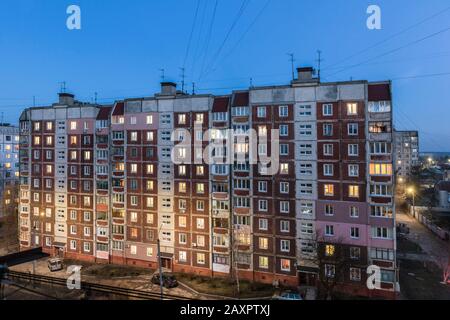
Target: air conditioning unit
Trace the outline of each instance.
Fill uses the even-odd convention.
[[[197,246],[197,244],[196,243],[192,243],[192,247],[196,248]]]

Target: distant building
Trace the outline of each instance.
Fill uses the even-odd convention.
[[[405,181],[410,179],[411,173],[412,168],[420,164],[419,157],[419,136],[418,131],[395,131],[395,143],[396,165],[396,169],[397,177],[401,182],[402,178]]]
[[[0,219],[4,216],[6,211],[13,206],[17,206],[17,192],[13,190],[18,185],[19,169],[19,128],[8,124],[0,124],[0,198],[1,202],[0,211]]]

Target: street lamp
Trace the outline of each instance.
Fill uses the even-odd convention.
[[[411,188],[408,188],[408,193],[412,195],[413,207],[413,215],[415,218],[415,189],[413,187],[409,187]]]

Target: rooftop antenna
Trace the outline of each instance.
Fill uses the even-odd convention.
[[[192,95],[195,95],[195,82],[193,82],[192,85]]]
[[[37,106],[36,105],[36,98],[37,97],[33,96],[33,107]]]
[[[94,101],[96,105],[97,103],[98,98],[98,94],[96,91],[94,94]]]
[[[165,80],[165,69],[163,68],[158,70],[161,72],[161,79],[163,83]]]
[[[181,76],[182,80],[181,85],[182,83],[182,93],[184,93],[185,83],[185,68],[183,67],[179,69],[181,70]]]
[[[250,81],[250,88],[251,88],[255,87],[253,85],[253,79],[251,76]]]
[[[294,55],[294,53],[289,53],[287,54],[290,58],[289,60],[291,63],[292,78],[293,82],[295,79],[294,64],[295,60]]]
[[[4,112],[1,112],[1,123],[3,127],[4,124]]]
[[[66,93],[66,82],[64,81],[62,82],[61,83],[61,93]]]
[[[320,83],[321,75],[321,65],[322,61],[324,61],[321,57],[322,51],[320,50],[317,51],[318,57],[318,59],[316,60],[318,63],[318,77]]]

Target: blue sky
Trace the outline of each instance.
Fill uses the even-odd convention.
[[[186,66],[186,83],[196,82],[199,90],[220,94],[248,85],[251,76],[255,85],[281,84],[290,81],[290,66],[287,53],[295,53],[296,65],[316,65],[316,51],[320,49],[324,58],[322,76],[327,81],[358,79],[379,80],[394,79],[394,92],[395,124],[398,129],[419,129],[421,133],[421,150],[426,151],[450,151],[450,75],[432,76],[416,78],[411,77],[450,72],[450,30],[431,36],[436,33],[450,27],[450,10],[441,12],[450,6],[449,0],[344,0],[270,0],[266,7],[267,0],[218,0],[216,16],[210,30],[216,0],[71,0],[6,0],[0,2],[0,109],[6,122],[16,123],[22,109],[32,105],[34,95],[39,106],[54,102],[62,81],[66,81],[68,90],[76,94],[79,100],[91,100],[97,91],[99,102],[108,102],[125,97],[151,95],[159,90],[160,69],[164,67],[167,80],[180,81],[180,67]],[[82,12],[82,30],[69,31],[66,27],[66,8],[72,4],[80,5]],[[379,5],[382,11],[382,30],[369,30],[366,26],[366,9],[371,4]],[[198,13],[194,31],[190,37],[197,5]],[[235,19],[244,2],[241,18]]]

